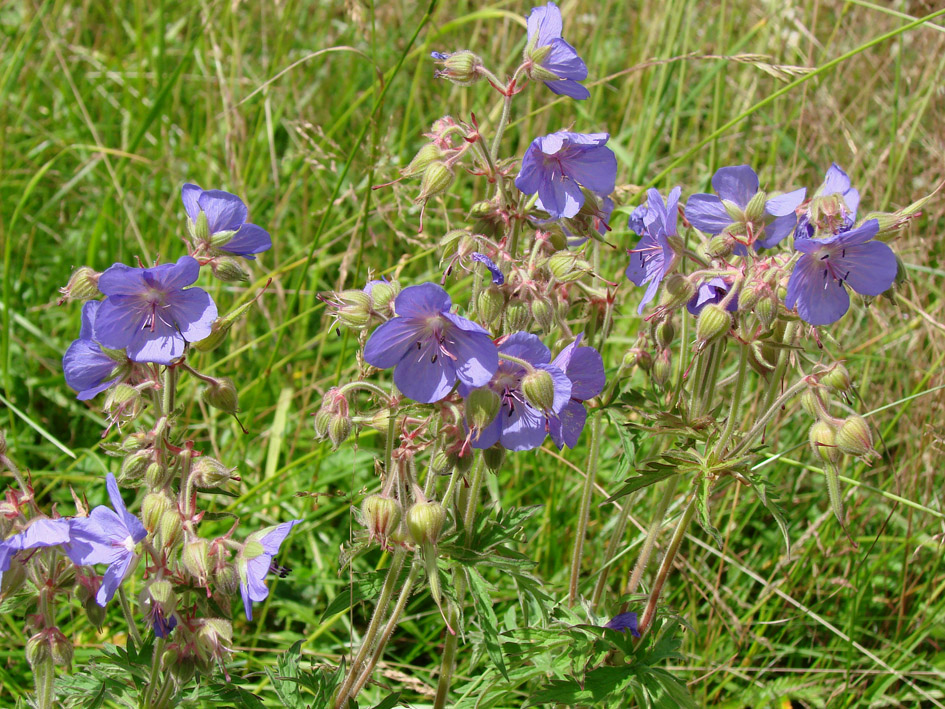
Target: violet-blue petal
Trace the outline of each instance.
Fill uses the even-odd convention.
[[[562,38],[556,38],[546,45],[550,47],[550,52],[542,63],[543,67],[552,72],[564,80],[573,80],[580,81],[586,79],[588,74],[587,66],[578,54],[575,48]],[[545,81],[546,85],[552,88],[558,81]]]
[[[782,217],[788,215],[796,215],[796,210],[803,202],[806,196],[806,188],[800,188],[800,189],[787,193],[773,197],[767,200],[765,207],[765,211],[769,214],[776,217]]]
[[[595,348],[587,346],[577,348],[572,354],[570,362],[565,371],[572,383],[571,392],[571,398],[581,401],[585,401],[597,396],[603,391],[606,380],[603,362],[601,355]]]
[[[796,263],[789,279],[785,302],[787,308],[796,307],[802,319],[812,325],[818,326],[832,323],[840,319],[849,309],[849,295],[844,287],[832,279],[824,277],[821,262],[806,254]]]
[[[709,194],[694,194],[689,197],[685,209],[686,218],[694,227],[707,234],[718,234],[732,224],[732,219],[726,211],[721,201],[717,196]]]
[[[489,257],[484,254],[476,252],[470,253],[470,258],[486,266],[491,275],[493,284],[498,285],[504,284],[505,278],[502,272]]]
[[[575,181],[563,176],[555,176],[544,180],[539,184],[538,191],[540,207],[546,211],[554,218],[570,218],[577,214],[583,204],[584,197],[579,185]]]
[[[269,250],[272,245],[271,236],[267,231],[257,225],[250,223],[245,223],[239,229],[234,237],[224,245],[220,247],[222,251],[254,260],[256,254]]]
[[[546,46],[555,39],[561,37],[562,31],[562,17],[559,9],[555,3],[548,1],[546,5],[533,8],[529,14],[526,24],[528,43],[533,43],[537,47]]]
[[[148,287],[167,292],[179,290],[195,282],[199,276],[200,266],[196,259],[186,255],[180,257],[177,262],[159,265],[151,268],[143,269],[143,278]]]
[[[63,518],[56,519],[42,518],[37,518],[23,531],[7,540],[8,545],[18,550],[23,550],[60,545],[68,542],[71,534],[71,519]]]
[[[572,448],[576,445],[585,425],[587,416],[584,404],[578,401],[572,400],[556,415],[548,416],[548,432],[559,451],[565,446]]]
[[[116,478],[113,473],[107,473],[106,478],[106,489],[113,508],[120,518],[125,529],[131,536],[135,543],[139,542],[148,534],[142,523],[133,515],[128,511],[121,495]]]
[[[748,165],[721,167],[714,175],[712,179],[712,187],[721,199],[733,202],[744,209],[753,196],[759,191],[759,179],[754,170]]]
[[[893,285],[897,271],[897,264],[895,254],[887,244],[879,241],[871,241],[842,249],[842,255],[835,255],[830,258],[840,273],[845,274],[844,280],[853,290],[862,295],[877,296],[888,290]]]
[[[203,190],[197,185],[188,183],[183,185],[181,192],[182,200],[186,213],[191,221],[196,222],[200,212],[200,208],[198,200]]]
[[[141,324],[140,318],[145,317],[142,309],[140,317],[132,315],[139,309],[140,299],[136,293],[131,295],[112,295],[102,302],[97,312],[94,327],[94,340],[103,346],[112,349],[123,349],[135,336]]]
[[[772,248],[778,244],[795,229],[797,222],[797,217],[793,213],[783,216],[777,217],[770,223],[766,225],[762,237],[756,239],[754,247],[758,250],[765,248]]]
[[[116,263],[104,271],[99,278],[98,285],[99,290],[106,296],[119,296],[138,295],[148,288],[143,276],[144,269],[133,268],[121,263]]]
[[[456,381],[456,368],[449,358],[439,353],[433,341],[426,340],[420,350],[409,350],[395,367],[393,379],[400,391],[412,400],[422,403],[432,403],[443,398],[450,392]]]
[[[449,310],[452,304],[448,293],[441,287],[432,283],[426,283],[418,285],[410,286],[403,289],[397,296],[395,302],[395,313],[400,317],[415,318],[422,318]]]
[[[108,567],[104,575],[100,586],[96,595],[96,601],[98,605],[104,607],[111,600],[121,584],[124,580],[132,564],[136,558],[134,554],[124,554]]]
[[[213,323],[218,315],[217,307],[209,294],[201,288],[194,287],[174,293],[168,297],[165,311],[182,337],[188,342],[198,342],[208,336],[211,332]]]
[[[540,447],[546,436],[545,425],[545,417],[526,403],[520,402],[512,411],[504,407],[499,414],[503,418],[500,439],[501,444],[506,450],[515,451],[531,450]]]
[[[213,234],[225,231],[236,231],[245,223],[248,216],[248,209],[242,199],[235,195],[221,190],[204,190],[197,200],[201,209],[206,213],[209,227],[209,234]]]
[[[605,146],[600,146],[577,152],[567,158],[567,173],[574,181],[595,193],[602,195],[607,195],[614,192],[617,168],[616,154],[609,148]]]
[[[381,369],[393,368],[412,349],[416,349],[416,344],[422,338],[421,328],[416,321],[406,318],[393,318],[377,327],[368,339],[363,352],[363,357],[368,364]]]
[[[567,96],[576,100],[585,100],[591,97],[588,89],[576,81],[569,79],[563,79],[556,81],[547,81],[543,82],[554,94]]]
[[[498,351],[492,339],[488,335],[457,328],[453,328],[450,333],[453,344],[450,351],[458,358],[454,364],[456,376],[465,384],[472,387],[478,387],[487,385],[499,366]]]
[[[66,384],[78,393],[77,398],[84,401],[94,397],[117,382],[118,378],[112,376],[116,367],[116,362],[102,352],[101,346],[91,340],[81,339],[72,342],[63,356],[63,368]]]
[[[563,370],[556,366],[549,364],[538,364],[536,368],[547,372],[552,378],[554,394],[551,412],[558,413],[567,405],[571,398],[572,394],[572,383]]]
[[[152,332],[145,327],[137,331],[126,347],[128,357],[132,360],[138,362],[148,362],[165,365],[169,365],[182,356],[184,352],[185,342],[171,322],[161,321]]]
[[[603,627],[622,632],[629,630],[632,636],[636,637],[640,637],[637,615],[635,612],[625,612],[616,616],[603,626]]]
[[[285,522],[268,528],[263,530],[259,540],[266,554],[273,556],[277,554],[282,544],[293,527],[302,522],[301,518]]]
[[[506,338],[499,347],[499,352],[525,360],[534,365],[551,363],[551,352],[536,335],[524,332],[516,332]]]
[[[847,174],[837,163],[832,163],[826,173],[824,182],[821,189],[821,196],[833,194],[844,194],[851,186],[851,182]]]
[[[94,322],[98,309],[102,301],[91,300],[84,303],[81,312],[81,322],[79,339],[94,339],[93,335],[94,331]]]

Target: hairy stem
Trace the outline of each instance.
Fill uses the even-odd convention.
[[[599,459],[602,425],[602,415],[599,411],[592,414],[590,440],[590,450],[587,469],[584,482],[579,510],[578,522],[574,546],[572,552],[570,570],[569,597],[569,605],[573,606],[577,599],[581,565],[594,483],[596,479]]]
[[[656,580],[649,596],[645,610],[639,624],[639,631],[641,635],[646,633],[654,618],[658,602],[667,579],[687,530],[696,510],[696,496],[692,495],[681,518],[678,523],[668,548],[659,568]]]
[[[668,481],[658,504],[639,555],[626,588],[626,594],[634,594],[642,578],[643,573],[647,566],[665,517],[666,511],[674,498],[680,476],[675,474]]]
[[[741,343],[737,375],[728,416],[722,433],[715,448],[715,457],[720,458],[729,442],[733,433],[744,390],[745,379],[748,367],[748,345]]]
[[[123,584],[118,589],[119,602],[121,610],[128,628],[129,633],[139,649],[143,644],[143,640],[137,628]]]

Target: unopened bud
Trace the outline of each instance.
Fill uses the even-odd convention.
[[[809,416],[819,419],[826,419],[829,415],[826,406],[826,390],[819,387],[817,391],[810,389],[803,391],[800,398],[801,407]]]
[[[393,498],[381,495],[370,495],[364,499],[361,509],[365,524],[372,539],[380,542],[382,545],[386,545],[389,537],[400,525],[402,517],[402,508],[399,502]]]
[[[229,563],[225,563],[214,567],[213,572],[213,581],[215,586],[226,595],[231,595],[237,591],[240,582],[237,570],[233,564]]]
[[[71,641],[57,628],[51,628],[46,631],[50,648],[50,654],[55,665],[60,666],[67,667],[71,664],[73,657],[73,646]]]
[[[453,467],[453,461],[445,451],[440,450],[435,453],[431,460],[430,466],[433,473],[440,475],[450,472]]]
[[[320,439],[328,438],[328,428],[333,416],[329,408],[324,406],[314,415],[314,425],[316,437]]]
[[[471,391],[466,399],[465,405],[466,421],[468,426],[475,431],[482,431],[494,421],[499,412],[501,404],[499,396],[493,391],[487,387],[481,387]]]
[[[106,398],[104,408],[108,411],[118,411],[129,412],[133,415],[141,410],[142,404],[140,392],[135,388],[127,384],[119,383],[109,389],[109,392]]]
[[[196,537],[185,543],[181,555],[181,563],[183,567],[195,580],[198,586],[206,587],[208,583],[209,573],[209,559],[208,555],[209,543],[203,538]]]
[[[726,309],[715,303],[710,303],[704,306],[698,317],[696,329],[696,336],[699,343],[710,343],[725,335],[731,327],[731,315]]]
[[[441,63],[443,69],[436,72],[436,76],[445,78],[460,86],[468,86],[474,84],[482,78],[482,60],[475,54],[467,50],[449,53]]]
[[[842,452],[860,458],[867,459],[878,455],[873,447],[871,431],[867,422],[861,417],[857,415],[852,415],[843,422],[836,434],[836,446]]]
[[[428,143],[422,147],[407,166],[400,171],[403,176],[410,177],[422,174],[432,162],[440,160],[444,155],[443,150],[434,143]]]
[[[162,515],[158,524],[158,532],[160,535],[163,546],[167,549],[175,547],[182,540],[183,534],[183,529],[181,516],[177,509],[169,509]]]
[[[228,376],[215,379],[204,388],[202,394],[203,400],[209,405],[231,415],[238,412],[238,396],[236,388],[232,380]]]
[[[754,312],[762,326],[766,329],[771,327],[778,312],[775,302],[769,297],[765,297],[758,301],[754,307]]]
[[[28,661],[31,667],[35,669],[47,661],[51,656],[51,648],[46,635],[45,631],[40,631],[27,640],[25,654]]]
[[[672,321],[668,319],[659,323],[655,329],[655,339],[658,346],[665,349],[670,347],[675,337],[675,327]]]
[[[758,190],[749,201],[745,208],[744,212],[746,221],[751,222],[760,222],[764,217],[767,200],[767,195],[763,190]]]
[[[162,664],[165,670],[171,674],[179,684],[185,685],[192,679],[196,671],[196,663],[191,651],[175,643],[168,646],[162,657]]]
[[[690,280],[681,274],[672,274],[663,280],[663,293],[661,297],[660,306],[672,309],[680,306],[688,302],[695,293],[696,289]]]
[[[341,445],[350,435],[352,427],[350,417],[342,414],[335,414],[332,417],[328,427],[328,436],[332,443],[334,449]]]
[[[849,372],[845,366],[840,363],[836,363],[831,369],[823,374],[820,378],[821,383],[835,390],[842,392],[849,391],[852,386],[852,381]]]
[[[523,303],[512,303],[505,309],[505,316],[506,330],[509,332],[515,332],[525,330],[528,326],[530,319],[529,311]]]
[[[724,258],[728,256],[732,253],[736,242],[734,237],[729,232],[723,232],[712,237],[705,245],[703,250],[708,258]]]
[[[211,332],[208,336],[193,344],[194,348],[202,352],[211,351],[221,344],[225,337],[236,321],[240,319],[253,305],[252,300],[237,308],[233,311],[222,317],[217,318],[211,325]]]
[[[591,270],[590,263],[583,259],[578,254],[571,252],[562,250],[557,252],[548,258],[545,265],[558,281],[569,282],[576,280]]]
[[[240,481],[239,476],[233,474],[236,468],[227,468],[223,463],[216,459],[208,456],[201,456],[194,464],[192,470],[193,481],[199,488],[216,488],[224,485],[231,481]]]
[[[199,621],[199,627],[195,636],[195,644],[199,662],[201,661],[207,667],[212,666],[213,661],[218,660],[231,650],[232,640],[232,626],[230,622],[222,618],[206,618]]]
[[[813,424],[809,432],[809,441],[811,446],[815,453],[821,457],[821,459],[830,464],[835,464],[839,459],[840,453],[836,446],[836,434],[833,426],[829,423],[823,420],[819,420]]]
[[[433,501],[422,501],[414,504],[407,513],[407,526],[414,542],[419,545],[428,542],[435,544],[439,537],[446,519],[446,511],[440,503]]]
[[[150,451],[140,451],[124,457],[118,479],[118,483],[129,483],[138,481],[142,479],[146,469],[152,461],[152,455]]]
[[[506,452],[504,447],[499,444],[495,445],[482,451],[484,463],[489,470],[496,474],[500,470],[505,458]]]
[[[478,314],[480,322],[487,324],[494,322],[501,315],[505,302],[504,296],[497,286],[493,285],[482,290],[479,294],[477,301]]]
[[[549,332],[552,328],[555,322],[554,315],[554,311],[551,305],[546,300],[535,300],[531,302],[531,312],[535,321],[544,332]]]
[[[151,444],[151,439],[149,435],[143,432],[134,432],[125,437],[120,444],[121,450],[128,453],[136,453]]]
[[[333,307],[333,314],[341,324],[354,329],[362,329],[370,324],[372,309],[372,297],[361,290],[351,289],[334,294],[334,298],[331,302]],[[378,284],[371,290],[378,290],[380,286],[385,284]]]
[[[391,413],[391,409],[384,408],[374,413],[368,422],[368,425],[372,428],[385,435],[388,433]]]
[[[141,519],[146,529],[152,532],[156,530],[162,518],[167,511],[173,509],[176,513],[176,501],[164,492],[151,492],[145,496],[142,506]]]
[[[396,281],[392,282],[385,282],[381,281],[374,284],[370,291],[370,296],[374,309],[380,312],[389,312],[393,302],[400,290],[399,285]]]
[[[551,411],[554,405],[555,393],[554,379],[550,373],[543,369],[534,369],[522,378],[521,389],[526,401],[534,408],[539,411],[546,412]]]
[[[60,304],[69,301],[83,301],[99,297],[101,294],[98,288],[98,281],[101,274],[86,266],[82,266],[74,271],[69,280],[66,286],[60,289],[61,297],[59,301]]]
[[[146,487],[151,490],[157,490],[166,487],[173,477],[173,471],[163,464],[153,460],[146,468],[144,474],[144,479]]]
[[[237,258],[228,256],[219,256],[210,261],[211,270],[216,278],[225,283],[245,282],[250,279],[249,273],[243,267]]]
[[[672,373],[671,356],[671,351],[665,348],[656,359],[652,361],[652,366],[649,371],[649,375],[656,386],[663,389],[670,378]]]
[[[82,602],[83,607],[86,617],[95,628],[101,628],[106,617],[106,608],[99,605],[94,596],[90,596]]]
[[[451,168],[442,161],[434,161],[428,165],[423,174],[420,192],[415,201],[418,202],[426,201],[432,197],[446,192],[452,184],[455,176]]]

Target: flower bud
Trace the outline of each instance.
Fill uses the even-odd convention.
[[[195,349],[202,352],[211,351],[221,344],[226,335],[235,323],[240,318],[253,306],[253,302],[251,301],[237,308],[233,311],[222,317],[218,317],[211,325],[211,332],[208,336],[192,345]]]
[[[578,254],[568,251],[563,250],[557,252],[548,258],[545,264],[548,269],[554,276],[558,280],[565,283],[574,281],[591,270],[590,263],[583,259]]]
[[[675,337],[675,328],[673,322],[668,319],[659,323],[655,329],[655,340],[658,346],[665,349],[670,347]]]
[[[464,475],[471,469],[473,461],[473,456],[471,451],[467,449],[465,456],[462,450],[455,452],[449,454],[451,465],[459,475]]]
[[[706,304],[700,313],[697,321],[696,332],[697,341],[703,345],[714,341],[725,335],[731,327],[731,315],[726,309],[715,303]]]
[[[99,605],[94,596],[90,596],[83,601],[83,608],[87,619],[95,628],[100,629],[103,625],[106,615],[106,608]]]
[[[543,369],[534,369],[522,378],[521,389],[527,402],[538,411],[547,412],[551,411],[554,405],[555,391],[554,380],[551,374]]]
[[[209,543],[203,538],[195,537],[184,544],[181,554],[181,564],[188,574],[192,576],[198,586],[204,587],[208,586],[209,570]]]
[[[547,301],[543,300],[535,300],[531,302],[531,310],[532,316],[543,332],[547,333],[551,330],[555,323],[553,307]]]
[[[216,587],[226,595],[231,595],[235,593],[239,587],[239,578],[237,570],[234,564],[226,563],[213,568],[213,582]]]
[[[637,365],[642,370],[648,372],[651,368],[653,364],[653,357],[648,351],[637,348],[632,348],[626,352],[622,360],[622,368],[630,368]]]
[[[491,472],[496,473],[500,470],[505,458],[506,452],[504,448],[499,443],[491,447],[486,449],[482,452],[484,464]]]
[[[15,558],[9,559],[9,567],[2,575],[2,583],[0,583],[0,597],[7,598],[11,596],[19,590],[26,581],[27,577],[26,569],[21,562]]]
[[[829,464],[835,464],[839,459],[840,453],[836,446],[836,434],[833,426],[829,423],[823,420],[819,420],[813,424],[809,432],[809,441],[811,446],[814,451],[821,459]]]
[[[672,274],[664,279],[663,286],[663,291],[660,303],[661,306],[669,309],[676,308],[688,302],[696,292],[695,287],[689,279],[680,274]]]
[[[482,60],[475,54],[467,50],[463,50],[447,54],[440,63],[443,68],[435,73],[438,78],[445,78],[458,85],[463,86],[472,85],[483,78],[482,69]]]
[[[829,414],[826,407],[826,390],[819,387],[816,391],[812,389],[808,389],[802,392],[800,399],[801,407],[809,416],[819,419],[824,419],[828,418]]]
[[[227,377],[221,377],[214,380],[203,389],[202,396],[203,400],[209,405],[231,415],[238,412],[238,396],[236,388],[231,379]]]
[[[825,385],[839,392],[845,392],[850,390],[852,386],[852,382],[849,372],[843,364],[836,362],[834,366],[820,377],[820,382]]]
[[[151,445],[151,438],[148,433],[140,432],[134,432],[125,437],[122,441],[120,445],[121,450],[128,453],[135,453]]]
[[[399,171],[405,177],[411,177],[422,174],[432,162],[440,160],[444,157],[444,151],[434,143],[426,143],[417,153],[408,165]]]
[[[734,237],[729,232],[723,232],[712,237],[705,245],[703,249],[705,254],[710,258],[724,258],[728,256],[732,253],[736,242]]]
[[[51,656],[51,648],[46,635],[45,630],[35,634],[28,639],[25,652],[27,660],[31,667],[35,669],[47,661]]]
[[[250,278],[249,274],[243,267],[237,258],[228,256],[219,256],[210,261],[211,270],[216,278],[221,281],[226,283],[247,282]]]
[[[211,666],[213,662],[219,660],[231,649],[232,639],[232,626],[230,622],[222,618],[205,618],[198,621],[199,625],[195,637],[195,644],[198,662],[202,662],[206,666]]]
[[[384,408],[374,413],[367,423],[367,425],[381,433],[386,435],[388,433],[389,429],[391,410],[387,408]]]
[[[388,538],[400,525],[402,517],[402,508],[399,502],[393,498],[381,495],[370,495],[364,499],[361,509],[365,524],[372,539],[377,541],[386,547]]]
[[[162,515],[158,524],[158,532],[160,535],[163,546],[167,549],[175,547],[182,540],[183,534],[183,528],[180,512],[176,508],[165,511]]]
[[[140,451],[124,457],[119,475],[117,476],[118,482],[126,484],[138,481],[142,479],[145,471],[152,459],[152,455],[151,451]]]
[[[333,449],[337,449],[350,435],[352,426],[350,417],[340,413],[332,416],[328,428],[328,436],[332,443]]]
[[[104,406],[105,410],[114,413],[122,413],[130,417],[136,416],[144,405],[139,391],[135,388],[129,385],[123,383],[119,383],[109,389],[106,398]]]
[[[399,285],[396,281],[388,282],[375,282],[370,291],[370,297],[375,310],[381,312],[390,312],[394,299],[399,293],[400,289]]]
[[[144,481],[147,488],[151,490],[157,490],[165,488],[170,482],[173,476],[173,471],[163,464],[153,460],[146,468],[144,474]]]
[[[424,171],[422,179],[420,193],[414,202],[422,202],[428,200],[432,197],[446,192],[452,184],[455,176],[451,168],[444,161],[435,161],[430,163]]]
[[[525,305],[521,303],[512,303],[505,309],[505,316],[506,330],[509,332],[517,332],[527,328],[530,320],[530,315]]]
[[[652,362],[652,366],[649,371],[650,378],[656,386],[663,389],[670,378],[672,373],[671,356],[671,352],[668,348],[663,350],[657,358]]]
[[[236,468],[228,468],[218,460],[208,456],[202,456],[196,460],[192,470],[193,481],[199,488],[216,488],[224,485],[231,481],[240,481],[239,476],[233,474]]]
[[[760,222],[764,216],[767,199],[767,195],[763,190],[758,190],[749,201],[745,208],[744,212],[746,221],[751,222]]]
[[[468,426],[475,431],[482,431],[494,421],[499,412],[501,404],[499,396],[493,391],[487,387],[481,387],[471,391],[466,399],[465,405],[466,421]]]
[[[73,646],[70,640],[57,628],[51,628],[44,631],[47,635],[50,648],[50,653],[55,665],[67,667],[71,664],[73,657]]]
[[[493,322],[501,315],[505,302],[504,296],[497,286],[493,285],[480,291],[477,301],[478,314],[480,322],[486,325]]]
[[[194,676],[196,669],[195,659],[191,651],[177,642],[167,646],[162,658],[162,664],[165,671],[170,673],[181,685],[186,685]]]
[[[446,474],[452,470],[453,466],[453,462],[448,453],[442,450],[438,450],[431,459],[430,465],[432,472],[438,475]]]
[[[352,289],[335,293],[332,301],[333,314],[341,324],[354,329],[363,329],[370,324],[372,312],[372,297],[361,290]],[[372,293],[383,285],[389,289],[385,284],[377,284],[372,289]]]
[[[773,299],[769,297],[765,297],[758,301],[754,307],[754,312],[759,321],[765,329],[770,328],[773,324],[778,311],[775,303]]]
[[[435,544],[439,537],[446,519],[446,511],[440,503],[433,501],[422,501],[414,504],[407,513],[407,527],[414,542],[419,545],[428,542]]]
[[[879,456],[873,447],[871,433],[868,423],[861,417],[857,415],[851,415],[843,422],[836,434],[836,446],[842,452],[860,458],[867,459]]]
[[[151,492],[145,496],[142,505],[141,520],[146,529],[153,533],[156,530],[165,512],[177,509],[176,501],[165,492]]]
[[[86,266],[82,266],[73,272],[66,286],[60,289],[61,297],[58,301],[60,305],[70,301],[83,301],[99,297],[101,294],[98,288],[98,281],[101,274]]]
[[[316,437],[320,439],[325,439],[328,435],[328,431],[329,425],[332,419],[332,414],[329,408],[323,405],[315,415],[314,418],[314,425]]]

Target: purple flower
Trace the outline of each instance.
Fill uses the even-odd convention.
[[[60,545],[67,543],[71,537],[72,520],[64,518],[57,519],[39,518],[33,521],[25,530],[5,540],[0,541],[0,584],[4,573],[9,569],[12,560],[16,553],[27,550]]]
[[[612,150],[605,146],[610,136],[606,133],[584,134],[559,131],[533,140],[523,158],[520,172],[515,181],[516,187],[525,194],[539,194],[538,206],[556,219],[574,217],[586,201],[581,186],[600,195],[608,195],[614,191],[617,167],[616,157]]]
[[[431,283],[408,287],[399,293],[395,301],[396,317],[379,326],[372,334],[365,345],[364,358],[371,365],[383,369],[394,367],[394,382],[405,395],[420,403],[431,403],[443,399],[458,381],[473,388],[487,384],[499,365],[496,348],[487,331],[477,324],[450,312],[451,299],[444,289]]]
[[[505,280],[504,274],[502,272],[489,257],[481,253],[475,252],[470,254],[470,258],[475,261],[481,263],[486,266],[490,273],[492,278],[492,283],[496,285],[500,285],[504,284]]]
[[[248,209],[243,201],[235,195],[221,190],[202,190],[198,185],[186,184],[182,187],[182,200],[193,231],[196,227],[201,212],[206,216],[208,232],[202,241],[217,244],[213,248],[255,261],[255,254],[269,250],[272,245],[270,234],[257,225],[247,222]],[[233,234],[231,239],[226,240],[228,233]]]
[[[747,165],[720,168],[712,177],[712,185],[718,196],[709,194],[695,194],[690,196],[685,208],[686,217],[693,226],[707,234],[718,234],[740,224],[730,216],[722,201],[729,202],[744,211],[759,189],[759,180],[754,170]],[[753,241],[756,249],[773,247],[792,231],[797,223],[796,209],[804,200],[807,190],[803,188],[768,200],[765,204],[765,219],[764,236],[748,235]],[[735,251],[745,253],[743,247]]]
[[[836,163],[832,163],[826,174],[824,182],[814,195],[798,223],[795,233],[795,239],[811,238],[814,234],[815,228],[830,233],[834,233],[850,229],[855,224],[860,198],[859,191],[851,187],[851,182],[848,176]]]
[[[150,362],[167,365],[183,355],[186,343],[199,341],[211,334],[211,326],[217,315],[217,309],[210,295],[201,288],[183,288],[197,280],[200,266],[191,256],[183,256],[174,264],[166,264],[149,268],[134,268],[121,264],[115,264],[104,272],[99,279],[99,288],[107,297],[100,305],[94,318],[93,337],[101,346],[113,349],[127,349],[129,358],[138,362]]]
[[[638,621],[636,612],[625,612],[618,615],[606,623],[603,627],[622,632],[629,630],[632,636],[640,638],[640,634],[638,628]]]
[[[543,71],[534,73],[550,90],[559,95],[565,95],[578,100],[588,99],[590,95],[588,89],[578,83],[587,78],[588,71],[586,65],[571,45],[562,39],[562,18],[560,10],[554,2],[549,2],[544,6],[539,6],[532,9],[527,19],[527,35],[528,39],[526,57],[538,64]],[[549,71],[556,78],[546,78]]]
[[[870,240],[879,232],[879,222],[872,218],[859,227],[822,239],[795,239],[794,248],[803,253],[792,272],[788,284],[785,304],[789,308],[796,307],[801,318],[812,325],[826,325],[834,322],[843,316],[849,308],[849,298],[845,284],[861,295],[878,296],[892,286],[897,272],[896,258],[889,246],[884,243]]]
[[[478,439],[472,442],[473,448],[486,449],[498,442],[507,450],[521,451],[540,447],[546,435],[546,416],[527,402],[522,389],[522,380],[528,372],[521,364],[501,358],[495,374],[487,386],[500,397],[500,409],[494,421],[480,432]],[[551,376],[554,390],[553,401],[550,414],[559,415],[571,400],[571,381],[560,367],[550,363],[551,351],[533,334],[518,332],[507,337],[498,348],[498,352],[528,362],[534,369],[547,371]],[[474,387],[461,384],[459,391],[465,398]]]
[[[642,237],[630,254],[631,260],[625,272],[628,279],[639,287],[648,282],[647,289],[638,307],[638,312],[642,313],[644,308],[655,296],[660,283],[672,267],[675,256],[667,238],[676,235],[676,228],[678,212],[678,202],[681,191],[680,187],[675,187],[669,194],[665,203],[656,189],[650,189],[646,206],[641,205],[634,210],[629,219],[629,227]]]
[[[571,383],[570,400],[560,412],[548,416],[548,429],[552,439],[559,450],[566,445],[571,449],[575,446],[586,422],[586,411],[583,402],[601,394],[605,384],[605,374],[602,357],[594,347],[579,347],[583,336],[583,332],[553,360],[552,365],[564,371]]]
[[[96,506],[88,517],[72,519],[72,537],[65,547],[66,555],[77,565],[107,564],[108,568],[96,596],[96,602],[103,607],[109,602],[128,573],[137,556],[135,546],[145,538],[147,531],[139,520],[127,510],[120,493],[116,479],[112,473],[106,475],[106,486],[113,510],[103,506]]]
[[[148,621],[154,632],[156,638],[166,638],[171,633],[178,623],[177,619],[175,615],[167,616],[164,611],[161,605],[154,603],[150,608]]]
[[[87,301],[82,307],[80,338],[72,342],[63,357],[63,369],[67,386],[78,392],[77,399],[88,400],[112,386],[121,379],[121,375],[115,376],[118,363],[102,351],[101,347],[93,338],[94,323],[101,301]]]
[[[710,303],[720,303],[728,293],[731,283],[720,277],[716,277],[701,283],[696,293],[687,305],[688,311],[693,315],[697,316],[705,306]],[[737,296],[733,296],[725,308],[730,312],[735,312],[737,309],[738,301]]]
[[[289,569],[273,564],[272,560],[291,529],[303,520],[292,520],[282,524],[265,528],[249,535],[237,558],[237,568],[240,579],[240,588],[247,620],[252,620],[252,603],[265,600],[268,596],[269,590],[265,582],[266,575],[272,570],[284,578]]]

